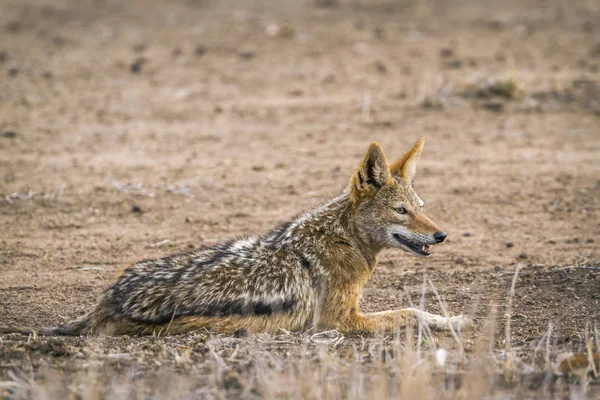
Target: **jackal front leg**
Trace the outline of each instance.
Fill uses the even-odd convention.
[[[391,331],[398,327],[403,327],[411,323],[416,327],[420,323],[428,327],[433,330],[450,330],[450,325],[456,331],[468,329],[472,327],[473,323],[470,318],[461,315],[448,318],[441,316],[429,313],[413,308],[408,308],[404,309],[364,314],[357,314],[349,318],[341,324],[338,329],[345,331],[359,331],[372,332]]]

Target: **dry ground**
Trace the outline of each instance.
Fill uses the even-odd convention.
[[[512,340],[520,359],[529,366],[535,359],[533,352],[551,325],[551,362],[560,351],[585,351],[586,326],[600,325],[600,3],[593,1],[521,1],[512,3],[485,1],[340,1],[336,7],[318,7],[314,1],[226,1],[2,0],[0,8],[0,325],[52,326],[83,314],[122,268],[135,261],[208,244],[239,234],[261,233],[340,191],[371,140],[379,140],[390,158],[402,154],[420,135],[427,138],[416,185],[430,216],[450,235],[429,259],[418,259],[398,251],[386,252],[365,292],[361,308],[371,312],[418,303],[425,274],[437,286],[451,313],[467,313],[477,317],[479,335],[491,314],[498,316],[490,351],[502,360],[507,295],[516,266],[521,265],[513,307]],[[131,354],[159,347],[162,359],[116,358],[131,371],[161,371],[153,362],[179,365],[176,355],[182,347],[194,352],[182,361],[210,369],[192,376],[215,376],[211,387],[261,396],[279,396],[256,389],[256,379],[232,384],[225,375],[259,353],[267,371],[280,371],[267,361],[294,354],[309,365],[321,349],[311,337],[234,339],[199,336],[163,339],[75,339],[26,342],[26,338],[10,335],[0,338],[0,380],[16,382],[22,373],[35,380],[65,370],[78,372],[92,361],[104,365],[106,352]],[[348,338],[327,348],[342,360],[382,344],[374,339]],[[427,310],[439,311],[437,299],[429,291],[425,297]],[[465,339],[466,352],[474,354],[477,335]],[[295,382],[282,372],[266,381]],[[494,90],[493,81],[514,85],[507,90]],[[545,395],[561,395],[552,385],[546,382]],[[286,342],[273,351],[268,343]],[[246,369],[237,369],[236,376],[244,378]],[[243,349],[231,356],[231,348]]]

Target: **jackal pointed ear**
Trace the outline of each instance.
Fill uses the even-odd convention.
[[[376,190],[391,180],[391,175],[386,157],[380,144],[374,141],[370,146],[353,177],[354,184],[355,188],[361,191],[367,191]]]
[[[425,139],[424,136],[417,141],[413,147],[390,165],[390,170],[392,174],[400,176],[402,178],[410,184],[412,184],[416,173],[416,165],[422,151]]]

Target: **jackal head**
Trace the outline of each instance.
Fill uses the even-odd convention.
[[[424,144],[424,138],[420,138],[411,149],[389,165],[380,143],[373,142],[350,180],[350,196],[354,206],[356,226],[362,236],[367,237],[370,242],[382,248],[399,248],[420,256],[429,256],[431,252],[431,245],[443,242],[447,235],[439,229],[437,225],[424,214],[423,208],[424,204],[413,188],[413,181],[416,171],[416,165]]]

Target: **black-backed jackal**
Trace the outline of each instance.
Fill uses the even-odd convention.
[[[375,142],[371,144],[359,166],[353,173],[345,190],[339,195],[262,236],[232,240],[219,245],[152,260],[141,261],[127,268],[117,281],[107,288],[95,309],[77,320],[52,329],[40,329],[38,333],[52,335],[76,335],[94,333],[117,334],[178,334],[204,328],[221,332],[275,332],[281,328],[291,331],[302,331],[310,328],[370,332],[385,331],[418,320],[434,329],[462,328],[470,324],[470,319],[460,316],[446,318],[410,308],[366,314],[360,312],[358,303],[363,287],[375,269],[379,253],[385,248],[398,248],[419,256],[431,255],[431,245],[443,242],[446,236],[423,212],[423,203],[412,187],[417,162],[424,143],[422,138],[403,156],[389,164],[380,145]],[[18,332],[29,333],[32,329],[14,328],[0,328],[0,332]]]

